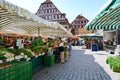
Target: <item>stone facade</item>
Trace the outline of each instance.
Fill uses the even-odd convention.
[[[93,31],[90,31],[84,30],[84,26],[90,21],[88,19],[81,15],[78,15],[75,19],[71,24],[71,30],[72,28],[71,33],[72,31],[73,35],[79,35],[85,33],[83,34],[87,33],[91,33]],[[83,32],[82,33],[82,31],[83,31]]]
[[[41,4],[37,12],[36,11],[36,15],[45,19],[46,20],[57,22],[64,26],[65,28],[69,28],[69,22],[67,18],[66,19],[66,14],[65,13],[61,13],[58,9],[53,3],[51,0],[46,0],[45,2],[41,3]]]

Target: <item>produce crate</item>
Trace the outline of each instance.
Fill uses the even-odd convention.
[[[31,80],[32,78],[32,63],[30,62],[21,62],[17,63],[11,64],[11,66],[0,69],[0,80]]]
[[[30,63],[31,61],[32,63],[32,69],[33,71],[36,67],[36,57],[31,57]]]
[[[18,68],[17,70],[18,74],[17,72],[18,75],[17,77],[18,79],[16,80],[31,80],[32,74],[32,63],[30,62],[26,63],[20,63],[22,64],[17,67]]]
[[[36,57],[32,57],[30,61],[31,63],[32,61],[32,70],[33,70],[42,65],[44,65],[44,56],[40,56]]]
[[[47,66],[52,66],[55,62],[55,56],[54,55],[50,56],[47,56],[47,54],[44,58],[44,65]]]
[[[39,56],[39,63],[40,65],[44,65],[44,56]]]

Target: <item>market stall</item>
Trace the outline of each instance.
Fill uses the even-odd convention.
[[[0,44],[0,80],[31,80],[32,75],[31,75],[33,70],[34,70],[42,65],[48,66],[52,66],[55,62],[53,53],[51,53],[49,49],[51,49],[51,51],[54,47],[53,42],[54,44],[55,39],[53,39],[42,37],[45,36],[57,37],[61,36],[61,37],[73,35],[69,32],[62,26],[59,23],[55,22],[49,22],[35,15],[24,9],[10,3],[4,0],[0,0]],[[34,36],[37,35],[37,37]],[[6,75],[7,72],[7,77]],[[25,74],[27,75],[22,75]],[[2,75],[1,73],[2,71]],[[17,73],[18,71],[18,75]],[[13,75],[15,76],[12,76]]]
[[[107,51],[114,53],[116,46],[117,48],[116,42],[117,44],[117,37],[116,39],[117,33],[117,31],[116,30],[112,30],[110,31],[104,31],[104,37],[103,35],[104,41],[104,49]]]
[[[79,37],[84,38],[86,47],[87,48],[89,49],[90,47],[92,51],[104,50],[103,49],[103,34],[99,33],[95,33],[91,34],[84,34]]]
[[[109,0],[105,5],[96,15],[85,27],[86,29],[91,30],[98,30],[102,29],[103,31],[104,47],[108,52],[109,50],[109,53],[115,53],[116,56],[112,57],[108,57],[106,61],[107,64],[109,64],[111,69],[115,72],[120,72],[120,66],[119,68],[120,63],[119,59],[120,60],[119,52],[120,54],[120,0]]]
[[[120,15],[119,17],[120,13],[119,15],[120,7],[120,0],[109,0],[108,2],[98,13],[86,26],[86,29],[94,30],[98,30],[102,29],[103,31],[104,46],[105,50],[110,51],[111,54],[111,52],[114,53],[116,48],[117,48],[117,45],[119,45],[119,36],[120,38],[119,34],[120,30],[119,32],[120,26],[119,28],[120,24],[119,26],[120,20],[119,22]]]

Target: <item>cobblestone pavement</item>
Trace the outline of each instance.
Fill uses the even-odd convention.
[[[98,53],[94,53],[96,54],[89,52],[91,51],[87,51],[83,49],[84,50],[73,50],[68,62],[64,64],[58,63],[60,64],[56,64],[50,67],[47,67],[43,69],[40,71],[39,71],[35,74],[33,76],[32,80],[120,80],[120,79],[113,79],[109,76],[112,76],[109,74],[108,76],[108,74],[109,72],[110,71],[105,71],[107,70],[103,69],[104,65],[102,67],[101,64],[103,63],[98,63],[99,59],[99,58],[97,57],[101,55],[95,55]],[[94,58],[98,58],[97,60]],[[102,59],[101,62],[103,62]],[[106,72],[107,72],[108,72],[107,74]],[[117,75],[119,75],[118,73]]]

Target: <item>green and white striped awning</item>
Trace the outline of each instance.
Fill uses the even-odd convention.
[[[41,18],[37,16],[32,13],[29,12],[29,11],[19,7],[8,2],[4,0],[0,0],[0,32],[4,32],[5,34],[5,32],[10,33],[25,34],[32,35],[38,34],[38,30],[41,30],[39,31],[41,35],[52,36],[67,36],[72,35],[71,33],[66,30],[63,26],[56,22],[50,22]]]
[[[120,0],[110,0],[107,4],[107,6],[106,6],[92,19],[85,27],[86,29],[91,30],[97,30],[101,29],[106,30],[111,30],[120,29]]]

